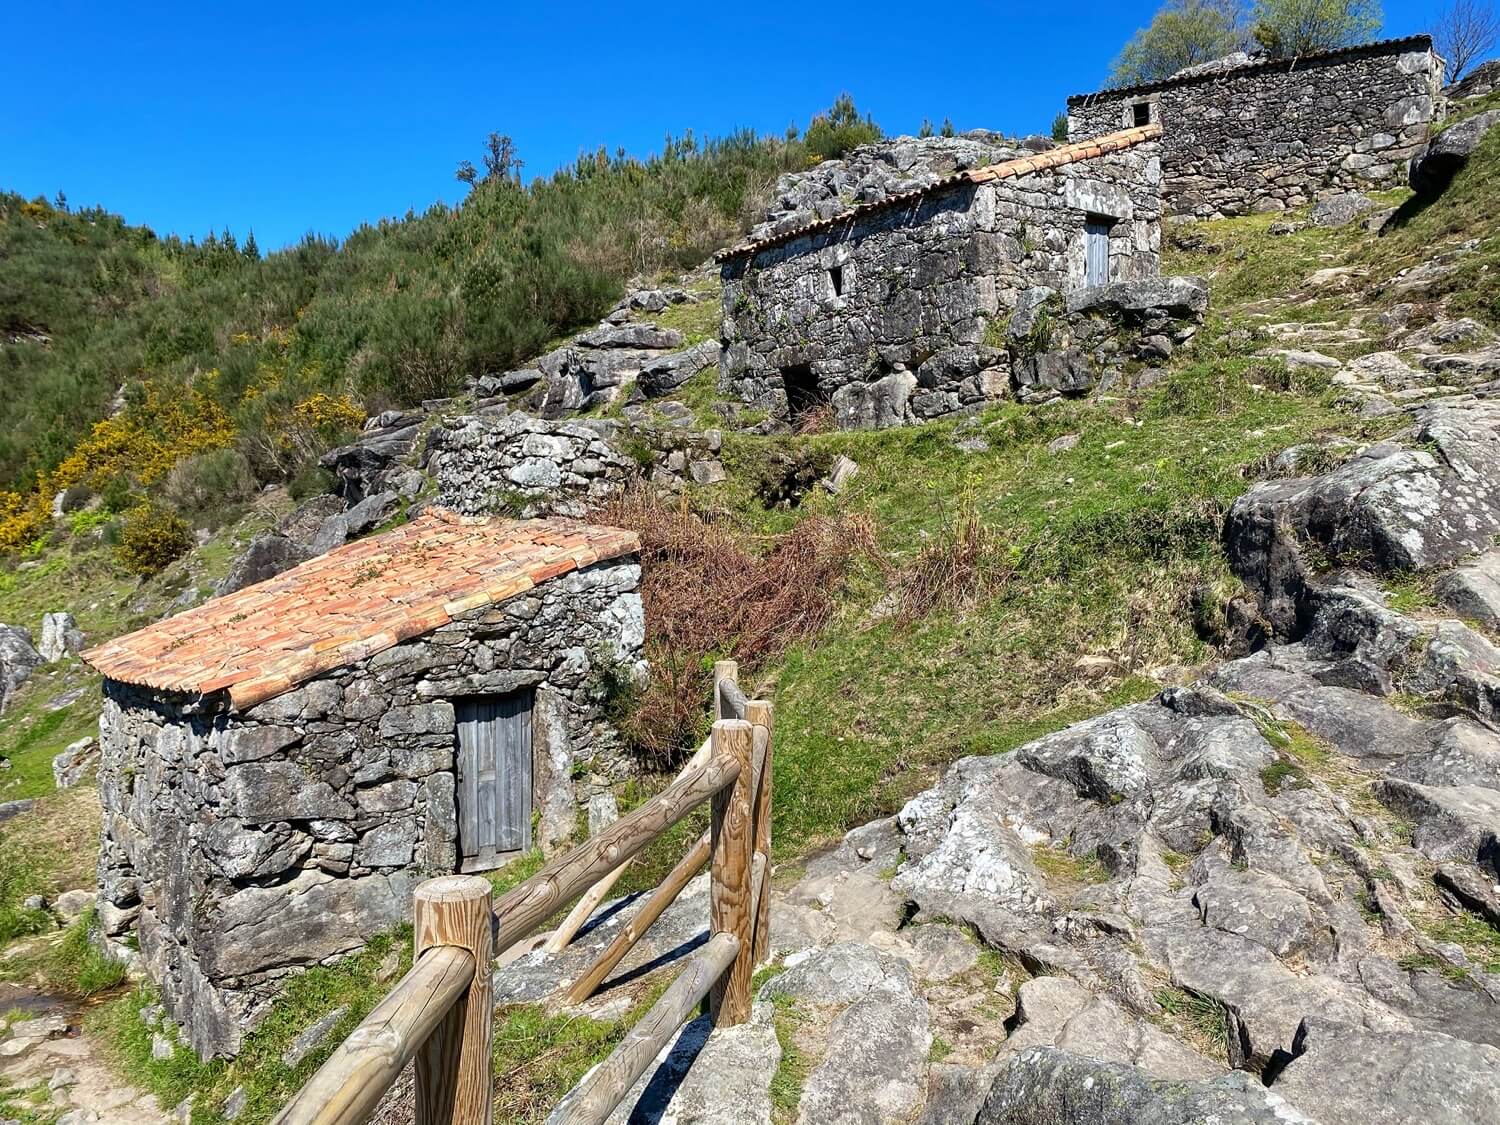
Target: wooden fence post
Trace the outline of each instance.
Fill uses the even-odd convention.
[[[479,876],[450,875],[427,880],[416,887],[414,907],[415,958],[437,946],[456,946],[472,953],[475,969],[467,995],[455,1003],[415,1056],[415,1125],[491,1125],[493,1117],[492,1058],[492,887],[488,880]]]
[[[712,807],[710,934],[730,933],[740,942],[733,966],[714,986],[709,996],[709,1010],[716,1027],[732,1026],[746,1021],[750,1014],[750,986],[753,968],[751,901],[752,846],[751,801],[753,727],[744,720],[717,720],[713,726],[714,757],[727,757],[739,762],[740,769],[734,784],[715,795]]]
[[[753,854],[764,857],[766,882],[770,879],[772,827],[773,752],[773,707],[769,701],[754,700],[747,703],[746,718],[753,726],[753,754],[763,761],[758,791],[752,794],[752,818],[754,826]],[[751,943],[751,965],[757,965],[770,959],[769,929],[770,895],[768,886],[760,898],[753,921],[753,939]]]
[[[712,712],[714,720],[739,718],[727,705],[719,689],[720,682],[727,680],[737,685],[738,679],[738,663],[733,660],[721,660],[715,662],[713,670],[713,685]]]

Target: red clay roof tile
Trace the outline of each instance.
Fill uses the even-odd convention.
[[[383,534],[348,544],[263,582],[90,649],[83,658],[108,678],[166,690],[200,693],[229,689],[232,705],[242,709],[277,695],[316,675],[363,658],[439,626],[462,613],[508,599],[537,584],[591,563],[637,552],[640,542],[632,531],[559,520],[472,519],[431,508],[415,520]]]

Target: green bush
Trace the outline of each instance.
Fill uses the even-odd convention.
[[[179,462],[167,475],[162,484],[162,494],[166,502],[178,510],[203,513],[226,503],[241,502],[253,495],[256,484],[246,457],[237,450],[225,448],[207,451]]]
[[[292,499],[299,502],[308,498],[324,494],[332,491],[335,481],[334,475],[316,464],[308,464],[294,474],[289,484],[289,492]]]
[[[839,158],[858,146],[875,142],[883,137],[883,132],[870,115],[860,116],[852,97],[847,93],[841,93],[828,111],[814,116],[806,132],[804,143],[810,155],[822,160]]]
[[[194,541],[191,529],[187,522],[169,509],[149,503],[133,509],[127,514],[121,526],[119,541],[115,551],[117,559],[130,572],[144,576],[154,575],[192,548]]]

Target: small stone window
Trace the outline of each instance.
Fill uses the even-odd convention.
[[[1133,125],[1137,127],[1150,125],[1152,116],[1150,102],[1144,101],[1132,104]]]
[[[829,269],[828,273],[833,296],[837,298],[843,296],[845,283],[844,268],[840,265],[835,265]]]

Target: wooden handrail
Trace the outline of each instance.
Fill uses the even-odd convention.
[[[495,905],[497,924],[496,948],[503,949],[530,934],[547,918],[587,889],[592,883],[644,849],[652,840],[687,816],[694,809],[737,782],[742,764],[733,758],[715,755],[699,766],[686,770],[676,782],[585,843],[552,861],[539,872],[502,897]]]
[[[625,1094],[716,983],[733,964],[740,948],[740,940],[730,933],[718,933],[696,953],[649,1012],[631,1030],[617,1048],[576,1087],[575,1092],[548,1120],[548,1125],[598,1125],[607,1120]]]
[[[445,946],[428,951],[370,1013],[274,1119],[274,1125],[360,1125],[374,1109],[383,1095],[435,1030],[446,1018],[455,1003],[468,992],[476,970],[475,959],[467,950]]]
[[[746,717],[747,706],[749,701],[735,681],[727,679],[719,681],[718,687],[723,706],[719,717],[742,719]]]
[[[588,999],[599,987],[623,957],[641,938],[708,860],[710,856],[710,836],[706,831],[619,932],[591,967],[577,980],[568,993],[567,1002],[576,1005]]]
[[[727,972],[731,971],[742,949],[742,940],[730,932],[718,932],[692,958],[649,1012],[635,1025],[614,1051],[579,1083],[548,1119],[548,1125],[603,1125],[626,1094],[702,1000]],[[753,910],[765,901],[766,859],[758,854],[753,867]]]
[[[491,962],[496,948],[505,950],[529,935],[560,907],[599,884],[698,806],[713,801],[712,826],[574,990],[585,999],[707,858],[712,861],[710,940],[612,1057],[596,1073],[600,1076],[570,1101],[565,1121],[603,1121],[695,1004],[708,995],[716,1026],[730,1026],[748,1019],[750,972],[755,961],[769,871],[770,705],[743,697],[732,661],[715,665],[714,733],[671,785],[582,845],[552,861],[490,908],[491,884],[480,876],[444,876],[421,883],[416,890],[414,965],[278,1114],[273,1125],[362,1125],[407,1064],[416,1061],[415,1125],[489,1125],[493,1115]]]
[[[623,874],[630,861],[627,860],[593,885],[578,901],[574,908],[553,933],[543,947],[550,954],[556,954],[568,945],[579,930],[597,908],[613,885]],[[703,742],[678,775],[679,780],[688,771],[704,764],[712,754],[712,737]]]
[[[705,832],[614,938],[589,969],[574,983],[567,996],[568,1004],[580,1004],[596,991],[615,967],[643,936],[708,859],[711,851],[709,834]],[[772,708],[768,702],[756,700],[747,702],[746,713],[754,728],[752,789],[755,829],[754,851],[757,858],[769,859],[771,831],[770,820],[771,784],[770,768]],[[764,960],[769,944],[769,899],[759,900],[753,927],[752,956],[756,965]],[[703,755],[711,746],[711,737],[698,752]]]

